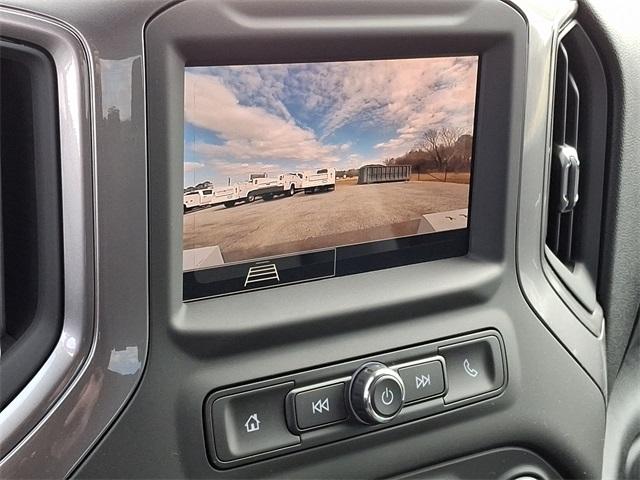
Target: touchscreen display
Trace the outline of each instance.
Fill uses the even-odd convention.
[[[468,249],[468,221],[473,153],[478,56],[234,66],[184,67],[184,146],[183,247],[184,297],[188,300],[350,274],[466,254]]]

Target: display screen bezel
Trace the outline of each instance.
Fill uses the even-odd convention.
[[[374,60],[426,59],[442,57],[476,57],[476,73],[472,152],[470,171],[466,226],[462,228],[369,241],[353,244],[338,245],[320,250],[304,250],[287,254],[252,258],[215,267],[183,270],[183,300],[184,302],[274,288],[293,284],[375,271],[384,269],[466,255],[469,250],[469,233],[472,210],[473,174],[476,161],[478,106],[482,60],[482,52],[467,52],[452,55],[406,56],[332,59],[331,62]],[[279,274],[279,279],[256,285],[248,284],[251,266],[266,264],[273,265]],[[254,61],[245,63],[227,63],[216,65],[207,65],[185,62],[184,69],[196,66],[234,66],[263,65],[267,62]],[[269,62],[269,64],[317,63],[323,62]]]
[[[454,297],[460,306],[479,301],[495,287],[494,282],[508,256],[513,255],[511,238],[504,231],[514,220],[513,185],[517,185],[518,173],[510,161],[521,154],[526,64],[526,26],[521,17],[499,2],[461,9],[459,2],[451,1],[443,5],[386,3],[375,13],[380,22],[371,22],[370,3],[339,2],[329,17],[319,12],[313,18],[315,29],[306,28],[311,17],[295,4],[270,10],[272,4],[183,3],[172,8],[172,16],[159,15],[145,29],[145,70],[147,98],[147,125],[149,240],[149,274],[154,310],[170,311],[172,328],[179,332],[203,331],[236,341],[268,328],[283,335],[295,325],[313,326],[324,332],[326,322],[338,321],[356,325],[360,322],[387,322],[373,310],[376,305],[418,302],[435,310],[441,302]],[[184,66],[239,65],[347,60],[449,56],[479,54],[473,180],[471,186],[471,214],[468,231],[468,253],[462,256],[278,288],[185,302],[183,292],[183,208],[179,205],[183,196],[184,120]],[[478,20],[477,11],[496,19],[490,28]],[[239,18],[251,19],[251,23],[237,22]]]

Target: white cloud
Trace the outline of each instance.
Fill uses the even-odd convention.
[[[477,70],[476,58],[469,57],[453,58],[413,59],[384,62],[369,61],[314,65],[297,75],[299,85],[303,85],[312,97],[323,97],[328,108],[324,113],[323,132],[322,138],[326,138],[342,127],[354,122],[364,123],[368,125],[394,125],[397,134],[375,146],[384,151],[386,155],[393,153],[401,154],[412,148],[421,134],[429,128],[445,126],[460,128],[468,131],[472,130]]]
[[[236,95],[216,77],[187,73],[185,77],[185,120],[197,126],[213,131],[225,142],[217,145],[203,143],[195,145],[195,150],[209,158],[227,158],[240,160],[269,159],[322,162],[334,162],[340,159],[335,155],[336,147],[332,145],[323,145],[312,131],[301,128],[293,122],[259,107],[240,104]]]
[[[224,182],[224,177],[236,178],[245,180],[249,178],[250,174],[259,173],[266,173],[271,175],[280,174],[281,166],[272,163],[254,162],[246,162],[242,163],[221,159],[213,159],[208,162],[223,178],[216,179],[217,182]]]
[[[204,164],[199,162],[185,162],[184,165],[184,173],[188,173],[200,169],[204,167]]]

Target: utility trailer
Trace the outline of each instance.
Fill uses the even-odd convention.
[[[233,185],[219,188],[214,190],[214,197],[213,204],[216,205],[222,204],[228,208],[232,207],[238,203],[251,203],[260,198],[266,201],[271,199],[277,196],[286,194],[287,192],[283,190],[283,185],[278,178],[262,177],[255,177],[246,182],[237,183]]]
[[[195,208],[200,207],[209,206],[213,204],[214,197],[214,193],[213,189],[209,188],[205,189],[192,190],[184,193],[183,200],[183,213],[186,213]]]
[[[335,168],[323,168],[316,170],[302,172],[302,188],[306,194],[313,193],[317,191],[329,191],[335,189],[335,175],[336,171]]]

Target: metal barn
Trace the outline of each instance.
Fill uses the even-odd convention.
[[[389,166],[381,165],[366,165],[359,168],[358,180],[358,184],[365,184],[406,181],[410,180],[411,170],[411,165],[393,165]]]

